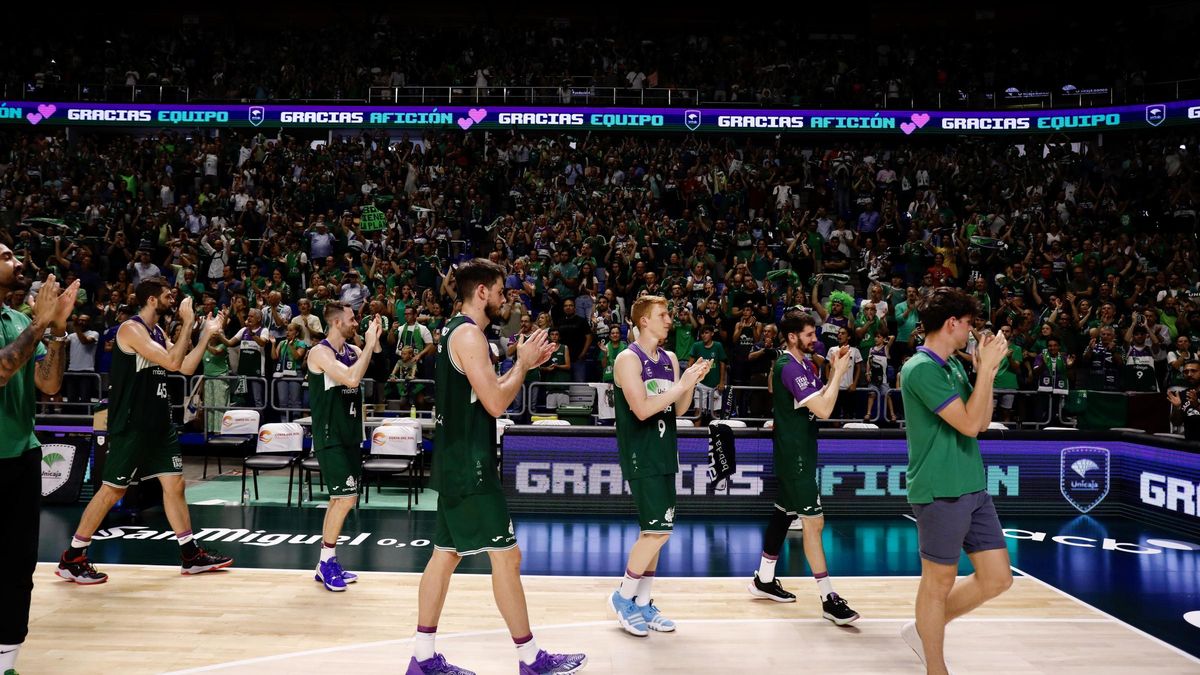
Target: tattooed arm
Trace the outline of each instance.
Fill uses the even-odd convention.
[[[33,322],[17,338],[12,344],[0,349],[0,387],[14,377],[35,353],[41,338],[48,327],[56,336],[65,334],[66,321],[71,314],[79,285],[78,279],[64,291],[60,289],[54,275],[48,275],[35,300]],[[38,389],[48,394],[57,393],[61,386],[62,374],[65,366],[64,343],[57,342],[52,344],[47,355],[35,370],[35,383]]]
[[[8,381],[17,375],[34,354],[42,336],[46,328],[46,324],[35,322],[29,326],[10,344],[0,348],[0,386],[6,385]]]
[[[48,395],[57,394],[61,388],[62,381],[66,363],[66,342],[51,341],[47,347],[47,353],[43,359],[37,363],[35,370],[35,383],[39,391]]]

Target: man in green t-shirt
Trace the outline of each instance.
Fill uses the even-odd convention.
[[[976,381],[973,389],[961,364],[952,355],[966,346],[974,318],[980,314],[979,302],[958,289],[940,287],[927,294],[918,309],[927,333],[926,341],[901,370],[901,386],[907,425],[906,431],[909,459],[907,474],[908,496],[916,517],[923,574],[916,599],[916,621],[903,625],[901,636],[933,673],[947,673],[943,651],[945,625],[1005,591],[1013,584],[1005,540],[986,482],[977,436],[989,427],[993,410],[993,382],[1009,347],[1004,335],[985,335],[976,350]],[[976,572],[956,582],[959,558],[965,550]]]
[[[700,328],[700,341],[693,343],[689,357],[689,367],[701,359],[713,364],[702,381],[696,385],[696,408],[700,413],[715,417],[721,408],[721,399],[727,383],[727,356],[722,343],[714,341],[715,327],[711,324],[706,324]]]
[[[15,672],[16,658],[27,635],[33,576],[38,556],[42,452],[34,433],[36,390],[52,395],[59,391],[66,362],[66,323],[71,314],[78,289],[78,280],[61,292],[53,274],[48,276],[38,292],[32,319],[5,305],[14,290],[28,288],[29,281],[22,274],[23,264],[7,246],[0,244],[0,430],[0,515],[0,541],[4,542],[5,554],[0,557],[0,672]],[[40,340],[49,327],[52,337],[48,350]]]
[[[1024,351],[1020,346],[1009,342],[1008,351],[1002,360],[994,380],[994,390],[1017,390],[1019,386],[1018,373],[1024,360]],[[996,395],[1004,422],[1011,422],[1012,414],[1016,395],[1012,393],[1003,393]],[[1001,333],[1006,341],[1012,341],[1012,327],[1007,324],[1001,327]]]

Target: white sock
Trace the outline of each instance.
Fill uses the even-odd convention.
[[[816,579],[820,595],[822,602],[826,600],[830,594],[834,592],[831,579],[827,574],[824,576]]]
[[[778,558],[770,558],[764,553],[760,561],[760,566],[758,570],[758,577],[761,582],[766,583],[771,583],[775,577],[775,569]]]
[[[326,562],[335,557],[336,557],[336,548],[326,546],[323,542],[321,549],[320,562]]]
[[[640,607],[646,607],[651,602],[651,590],[654,577],[654,572],[646,572],[642,577],[637,584],[636,595],[636,605]]]
[[[633,574],[627,569],[625,576],[623,578],[619,591],[620,597],[626,600],[632,600],[637,594],[637,590],[641,577],[639,576],[630,576]]]
[[[0,644],[0,673],[15,669],[15,664],[21,645],[12,645]]]
[[[529,640],[522,644],[516,645],[516,647],[520,661],[526,665],[531,665],[536,661],[539,651],[535,641],[531,635]]]
[[[90,544],[91,539],[89,538],[85,540],[79,538],[77,535],[72,537],[71,546],[72,549],[82,549],[88,547]]]
[[[414,641],[414,657],[419,662],[425,661],[434,657],[436,653],[435,644],[436,632],[423,632],[418,629]]]
[[[181,533],[176,533],[178,543],[182,546],[192,541],[193,541],[193,533],[190,529],[186,531]]]

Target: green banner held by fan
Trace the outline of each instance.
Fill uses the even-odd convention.
[[[360,220],[360,229],[365,232],[385,230],[386,225],[386,218],[385,214],[373,205],[367,205],[362,210]]]

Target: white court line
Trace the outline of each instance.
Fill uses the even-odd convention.
[[[1060,595],[1069,599],[1127,628],[1132,631],[1141,635],[1196,663],[1200,663],[1200,658],[1181,649],[1117,617],[1096,607],[1061,589],[1010,564],[1010,568],[1016,573],[1037,583]],[[907,514],[902,515],[916,523],[915,518]]]
[[[338,652],[346,652],[383,646],[400,645],[413,641],[412,637],[408,638],[338,646],[259,657],[164,673],[164,675],[190,675],[196,673],[211,672],[239,666],[251,665]],[[697,619],[676,621],[679,625],[700,624],[825,624],[828,620],[822,618],[766,618],[762,619]],[[1112,623],[1109,619],[1100,618],[1078,619],[1065,618],[997,617],[958,619],[958,621],[972,623]],[[532,627],[537,631],[559,630],[608,626],[613,624],[612,620],[550,625]],[[507,628],[437,635],[440,641],[501,634],[508,634]],[[909,618],[877,618],[873,619],[859,619],[855,624],[868,623],[892,624],[909,622]]]
[[[1100,615],[1107,617],[1111,620],[1171,650],[1193,662],[1200,664],[1200,658],[1185,651],[1151,634],[1068,593],[1045,581],[1031,575],[1013,566],[1013,570],[1028,578],[1065,597],[1070,599]]]
[[[619,581],[622,575],[546,575],[523,573],[522,578],[529,578],[563,580],[603,580]],[[275,568],[235,567],[222,568],[222,571],[294,573],[311,573],[314,568]],[[752,577],[752,573],[747,575],[729,576],[663,576],[658,579],[683,580],[726,580],[748,579]],[[92,561],[104,567],[131,568],[153,568],[178,569],[178,565],[122,563],[110,563]],[[874,580],[919,579],[920,575],[855,576],[839,575],[839,579]],[[358,571],[358,576],[421,576],[423,572],[367,571]],[[471,576],[488,576],[488,572],[464,572],[456,572],[456,574]],[[39,565],[58,565],[58,560],[52,561],[39,561]],[[793,578],[800,579],[809,578],[802,575],[797,576],[777,575],[783,578]]]

